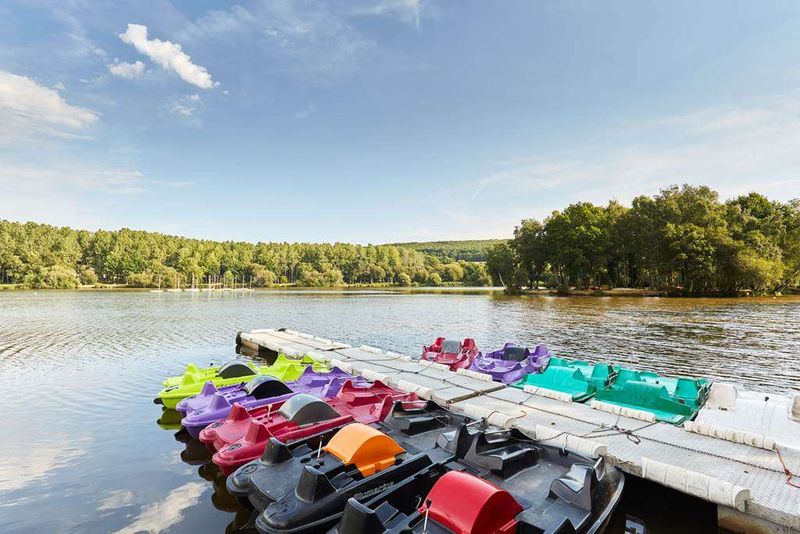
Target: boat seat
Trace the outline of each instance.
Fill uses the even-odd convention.
[[[246,364],[238,361],[231,361],[220,367],[217,373],[217,376],[224,379],[234,378],[246,376],[251,376],[256,374],[256,371]]]
[[[461,349],[461,343],[457,341],[453,340],[447,340],[442,343],[441,350],[442,353],[452,353],[456,354],[460,353]]]
[[[287,421],[291,421],[299,426],[303,426],[337,418],[341,415],[328,404],[321,400],[309,394],[301,393],[292,397],[282,405],[278,412]]]
[[[590,512],[592,504],[591,493],[591,488],[594,477],[594,470],[592,466],[576,463],[571,466],[568,472],[557,479],[553,480],[550,487],[550,495],[560,498],[569,503],[579,507]]]
[[[501,360],[521,362],[527,357],[527,351],[525,347],[519,347],[514,346],[510,347],[507,347],[503,352]]]

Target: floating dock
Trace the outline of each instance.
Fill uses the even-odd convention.
[[[420,361],[398,353],[367,346],[353,347],[347,344],[287,329],[264,329],[238,334],[236,342],[260,353],[281,353],[292,356],[308,355],[370,380],[378,380],[469,416],[486,419],[489,423],[505,428],[514,427],[539,440],[572,449],[587,455],[603,455],[607,461],[626,472],[716,504],[719,526],[734,532],[800,532],[800,489],[786,482],[791,473],[800,473],[800,451],[789,449],[778,452],[689,431],[685,428],[650,420],[634,410],[605,411],[609,406],[583,404],[553,397],[552,392],[528,387],[522,390],[491,381],[489,377],[466,371],[453,372],[443,366]]]

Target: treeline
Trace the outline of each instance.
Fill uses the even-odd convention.
[[[285,284],[314,287],[352,285],[488,285],[491,280],[484,265],[462,261],[443,262],[439,258],[398,246],[363,246],[348,244],[308,244],[220,242],[179,237],[150,232],[128,230],[92,232],[32,223],[18,223],[0,220],[0,282],[31,288],[74,288],[80,285],[125,284],[135,287],[156,287],[160,282],[165,287],[171,287],[177,283],[185,288],[194,279],[199,287],[210,276],[229,286],[235,281],[257,287]]]
[[[487,264],[494,279],[512,292],[543,285],[567,291],[571,288],[619,287],[669,289],[688,294],[720,293],[735,294],[740,292],[771,293],[797,287],[800,282],[800,201],[775,202],[755,192],[720,203],[718,193],[705,186],[671,186],[654,197],[638,196],[629,208],[615,201],[599,206],[584,202],[573,204],[561,211],[556,211],[542,221],[527,218],[516,228],[511,242],[495,245],[489,252]]]
[[[445,241],[395,243],[394,246],[411,248],[420,252],[437,257],[442,261],[449,262],[461,260],[472,262],[485,262],[490,248],[495,245],[500,243],[504,243],[508,240],[502,239],[490,239],[486,240],[467,240]]]

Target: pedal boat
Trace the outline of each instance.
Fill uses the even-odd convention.
[[[421,358],[423,360],[448,366],[453,371],[460,369],[468,369],[475,359],[480,353],[473,339],[467,338],[460,342],[456,340],[448,340],[443,337],[438,337],[432,345],[423,347]]]

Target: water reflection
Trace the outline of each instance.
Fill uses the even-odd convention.
[[[233,520],[226,526],[226,533],[255,533],[254,520],[254,511],[249,507],[244,507],[227,489],[226,483],[227,477],[211,459],[212,453],[206,445],[182,431],[175,434],[176,440],[186,445],[180,456],[182,461],[188,465],[199,466],[197,473],[200,478],[211,483],[213,490],[211,497],[211,502],[214,509],[234,515]]]
[[[645,534],[670,534],[675,532],[708,533],[718,533],[717,518],[715,505],[631,475],[626,475],[625,486],[621,502],[613,514],[607,530],[608,533]]]
[[[167,408],[162,408],[161,416],[157,419],[157,423],[162,429],[169,430],[178,430],[182,428],[181,421],[182,417],[180,413],[173,409]]]

